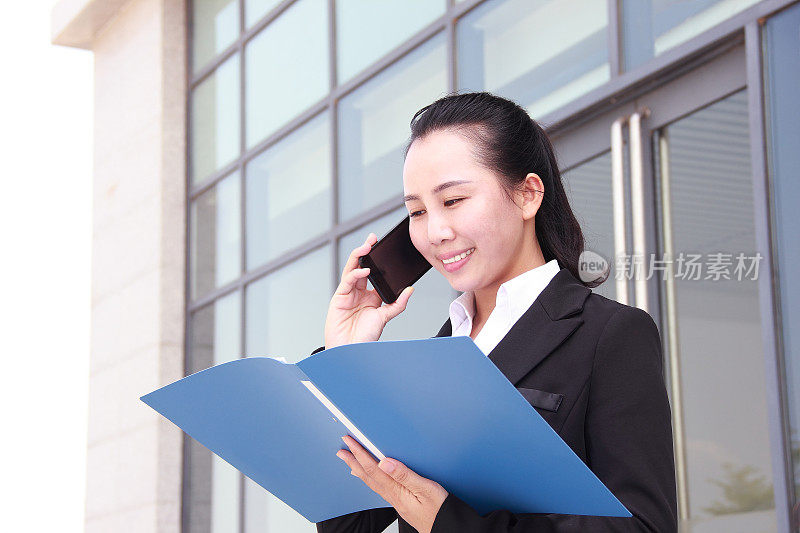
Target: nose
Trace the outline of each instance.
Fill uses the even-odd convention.
[[[455,235],[451,225],[446,217],[441,214],[431,212],[428,216],[428,238],[431,245],[439,245],[445,241],[454,239]]]

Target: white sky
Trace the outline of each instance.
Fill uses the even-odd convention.
[[[50,45],[50,12],[54,0],[7,2],[0,23],[0,244],[0,279],[3,284],[0,312],[0,414],[4,430],[0,438],[0,531],[83,532],[88,391],[90,289],[92,113],[93,58],[90,52]]]

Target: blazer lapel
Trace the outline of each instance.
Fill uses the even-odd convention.
[[[444,325],[440,328],[440,331],[434,337],[452,336],[452,327],[451,320],[448,318]]]
[[[488,356],[508,379],[514,385],[566,340],[583,322],[580,315],[585,301],[591,291],[573,276],[567,268],[562,268],[540,294],[530,307],[514,325]],[[452,336],[452,326],[449,317],[435,337]]]

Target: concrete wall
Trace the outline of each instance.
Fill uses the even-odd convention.
[[[109,2],[86,2],[75,7],[75,0],[65,1],[70,9],[54,9],[54,43],[90,47],[95,53],[95,128],[93,218],[91,368],[87,476],[86,532],[180,532],[182,442],[181,431],[138,400],[141,395],[183,376],[185,213],[185,93],[186,29],[184,0],[132,0],[118,4],[116,11],[108,12]],[[57,13],[72,12],[72,20],[56,20]]]

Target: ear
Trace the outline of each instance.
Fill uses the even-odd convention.
[[[543,182],[537,174],[533,173],[528,173],[525,178],[520,190],[521,202],[520,206],[523,212],[523,218],[526,220],[533,219],[540,208],[543,197],[545,193]]]

